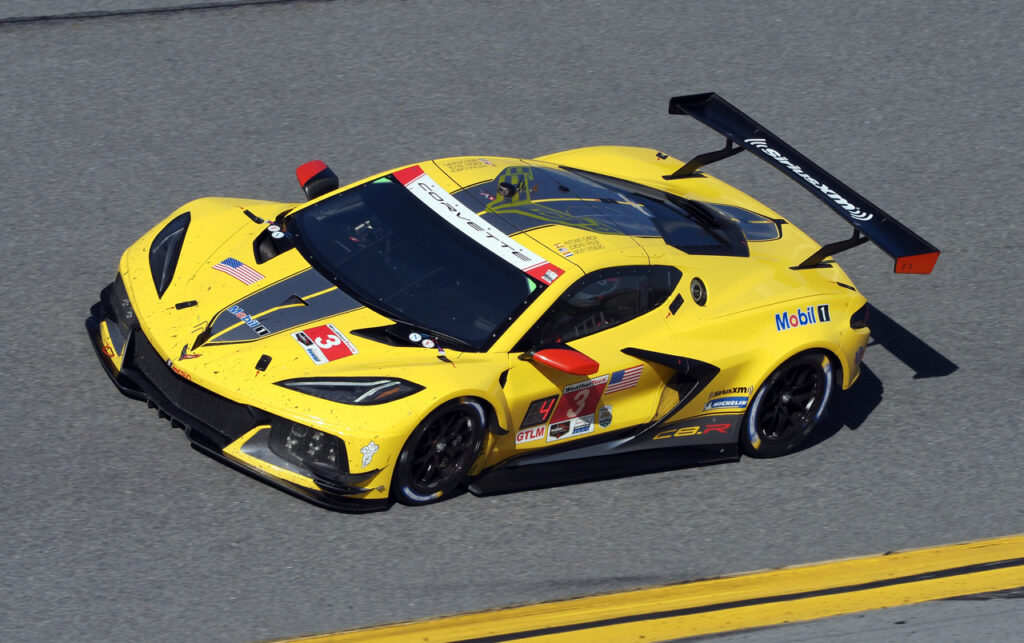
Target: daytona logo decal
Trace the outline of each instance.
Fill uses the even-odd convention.
[[[456,199],[439,185],[417,165],[394,173],[395,178],[407,188],[410,192],[451,225],[507,262],[533,277],[547,284],[553,283],[564,271],[545,260],[509,237],[490,224]]]

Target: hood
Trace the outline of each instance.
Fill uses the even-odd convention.
[[[311,267],[297,250],[284,246],[277,252],[260,252],[260,244],[277,215],[290,209],[287,204],[221,199],[203,199],[184,206],[176,215],[188,210],[192,217],[172,280],[162,296],[156,295],[148,261],[149,249],[162,224],[127,251],[121,269],[144,331],[156,350],[183,376],[207,385],[264,371],[275,381],[295,377],[393,374],[399,365],[436,364],[438,351],[393,338],[375,329],[394,325],[394,321],[366,308]]]

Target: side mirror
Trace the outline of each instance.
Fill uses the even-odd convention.
[[[339,180],[336,174],[321,160],[315,160],[303,164],[296,168],[296,177],[308,200],[312,200],[339,187]]]
[[[596,373],[600,368],[599,363],[582,353],[568,348],[547,348],[532,352],[524,353],[520,358],[550,367],[565,373],[577,375],[590,375]]]

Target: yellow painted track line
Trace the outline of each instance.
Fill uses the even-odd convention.
[[[591,641],[596,642],[655,641],[781,624],[1024,586],[1024,534],[995,539],[786,568],[703,581],[524,606],[296,639],[305,643],[391,642],[518,641]]]

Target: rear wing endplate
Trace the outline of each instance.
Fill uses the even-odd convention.
[[[725,136],[727,140],[726,149],[701,155],[680,168],[671,178],[682,178],[692,174],[703,164],[725,158],[745,149],[781,171],[832,209],[855,228],[853,240],[862,241],[861,233],[895,260],[894,272],[926,274],[931,272],[939,255],[938,249],[830,174],[737,108],[713,92],[675,97],[670,100],[669,113],[689,115]],[[824,248],[834,247],[836,251],[851,246],[850,242],[840,242]],[[740,148],[732,147],[733,142]]]

